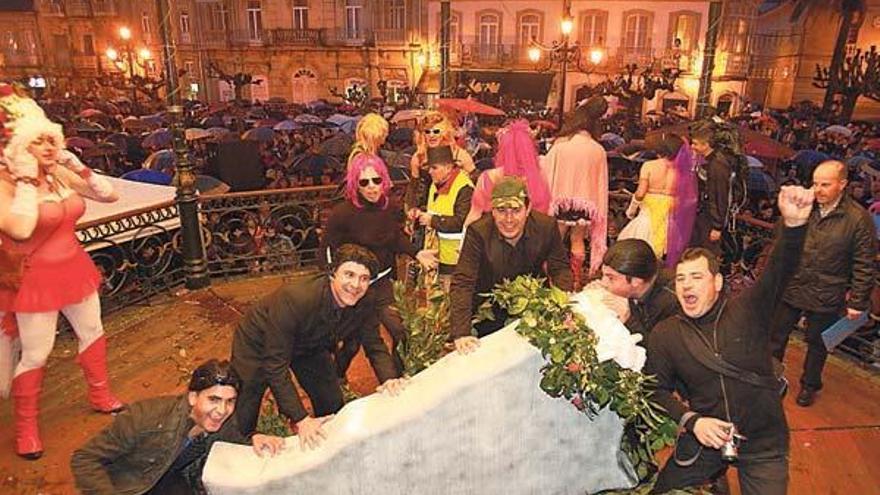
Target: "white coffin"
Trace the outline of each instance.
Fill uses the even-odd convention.
[[[288,438],[286,451],[274,458],[261,459],[247,446],[219,443],[212,448],[202,478],[210,494],[356,494],[360,495],[471,494],[563,494],[582,495],[608,489],[634,486],[630,465],[619,449],[624,424],[613,412],[605,411],[592,421],[565,400],[548,397],[540,388],[542,356],[510,326],[483,339],[477,351],[469,355],[450,354],[413,378],[402,394],[396,397],[375,394],[348,404],[325,427],[329,437],[317,450],[302,452],[295,437]]]

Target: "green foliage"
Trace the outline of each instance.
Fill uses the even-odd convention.
[[[261,411],[257,426],[256,431],[263,434],[284,437],[292,436],[293,434],[288,421],[284,416],[279,413],[276,403],[273,397],[269,395],[264,402],[261,408]]]
[[[427,277],[422,276],[418,286],[411,288],[401,281],[394,282],[393,290],[396,307],[408,332],[408,337],[399,343],[397,350],[404,364],[404,374],[412,376],[436,362],[445,353],[444,346],[449,336],[450,321],[449,316],[450,309],[448,295],[436,281],[426,281]]]
[[[626,422],[626,432],[621,443],[640,480],[645,478],[652,472],[655,465],[654,454],[665,446],[673,444],[677,433],[677,426],[660,406],[649,400],[649,389],[654,382],[653,377],[622,368],[613,361],[599,362],[596,352],[597,338],[584,319],[571,308],[568,295],[558,288],[545,286],[544,280],[525,276],[498,285],[479,311],[484,315],[493,302],[506,309],[511,318],[521,318],[518,331],[540,350],[546,361],[542,369],[541,388],[553,397],[563,397],[590,417],[609,406]]]

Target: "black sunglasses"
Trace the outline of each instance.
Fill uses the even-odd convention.
[[[382,177],[376,177],[360,179],[359,179],[358,183],[360,187],[367,187],[372,181],[372,184],[376,185],[380,185],[383,181]]]
[[[437,128],[432,128],[434,129],[428,129],[423,132],[426,134],[430,134],[439,135],[443,132],[441,129]]]

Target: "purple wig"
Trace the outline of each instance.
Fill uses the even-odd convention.
[[[345,196],[350,201],[358,208],[362,208],[361,200],[358,183],[362,172],[368,168],[373,168],[382,180],[381,186],[383,194],[382,209],[386,208],[388,204],[388,194],[392,186],[391,180],[386,165],[382,159],[374,155],[362,153],[357,155],[352,161],[348,169],[345,181]]]

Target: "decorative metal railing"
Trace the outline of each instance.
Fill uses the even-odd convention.
[[[238,193],[200,197],[200,214],[209,273],[216,278],[263,275],[268,273],[312,270],[316,266],[321,226],[333,205],[339,200],[339,187],[334,185],[305,188]],[[173,201],[149,208],[131,212],[81,226],[76,234],[104,275],[102,306],[106,313],[141,302],[158,294],[166,293],[184,281],[177,208]],[[773,225],[752,218],[739,218],[736,231],[733,259],[729,260],[732,273],[728,280],[735,290],[750,286],[762,270],[772,235]],[[876,340],[876,330],[866,330],[847,339],[838,349],[865,364],[880,362],[880,340]],[[627,220],[624,214],[631,196],[621,192],[611,192],[609,200],[609,238],[614,239]],[[398,194],[404,188],[396,187]]]

